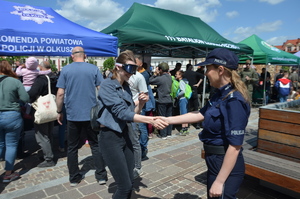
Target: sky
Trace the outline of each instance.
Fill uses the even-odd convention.
[[[255,34],[268,43],[272,45],[281,45],[287,40],[296,39],[300,38],[300,11],[299,13],[300,4],[300,0],[5,0],[34,6],[50,7],[66,18],[78,24],[96,31],[100,31],[110,25],[127,11],[131,7],[134,2],[147,5],[170,10],[184,14],[198,17],[205,22],[225,38],[235,42],[239,42],[254,34]]]

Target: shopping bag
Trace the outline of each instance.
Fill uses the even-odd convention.
[[[55,95],[51,94],[51,86],[49,77],[46,74],[45,76],[47,77],[48,81],[48,94],[44,96],[40,96],[33,104],[32,102],[32,107],[36,110],[34,115],[35,119],[34,122],[37,124],[41,124],[49,122],[54,121],[57,119],[57,108],[55,100]]]

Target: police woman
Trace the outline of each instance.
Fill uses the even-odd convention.
[[[138,122],[149,123],[160,129],[167,126],[167,124],[160,120],[154,120],[154,118],[145,116],[139,114],[148,98],[144,93],[139,93],[139,103],[136,107],[134,104],[129,86],[127,82],[131,75],[135,74],[137,68],[134,55],[132,51],[126,50],[120,54],[116,61],[115,67],[112,73],[112,77],[106,79],[101,83],[98,96],[100,107],[101,116],[97,121],[101,124],[101,128],[98,139],[99,139],[99,144],[104,160],[108,167],[117,185],[117,190],[113,195],[113,199],[130,199],[132,190],[134,162],[133,148],[129,137],[129,133],[132,133],[132,122]]]
[[[236,71],[238,64],[238,57],[232,52],[226,49],[218,48],[210,52],[205,61],[196,65],[201,66],[205,65],[207,69],[205,74],[209,80],[212,87],[216,88],[216,92],[205,106],[199,111],[191,112],[184,115],[164,118],[165,121],[170,124],[193,123],[203,120],[203,129],[199,136],[200,140],[204,143],[205,159],[208,168],[207,177],[207,198],[222,198],[227,199],[235,198],[243,179],[245,170],[244,161],[242,154],[242,147],[245,131],[250,113],[250,102],[247,89]]]

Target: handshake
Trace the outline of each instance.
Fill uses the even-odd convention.
[[[152,121],[151,124],[156,128],[159,130],[166,128],[169,124],[169,119],[166,117],[159,116],[155,117],[152,117]]]

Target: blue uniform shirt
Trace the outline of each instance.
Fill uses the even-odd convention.
[[[203,130],[199,133],[199,137],[202,142],[206,144],[219,146],[238,145],[242,145],[244,137],[245,131],[250,113],[250,106],[243,97],[239,91],[235,91],[227,96],[230,91],[233,90],[232,86],[228,84],[217,90],[217,91],[209,101],[200,111],[201,114],[204,115]]]

